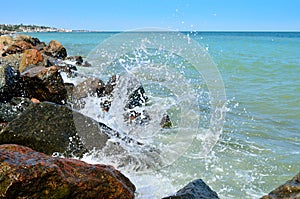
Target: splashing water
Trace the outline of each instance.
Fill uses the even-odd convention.
[[[162,197],[162,195],[153,195],[154,191],[145,191],[154,189],[152,182],[160,183],[164,181],[164,189],[158,193],[170,194],[170,190],[175,191],[172,181],[167,177],[162,177],[164,170],[168,169],[168,165],[176,165],[176,160],[181,157],[192,159],[205,158],[217,142],[222,131],[225,115],[225,94],[223,82],[217,69],[206,50],[188,36],[176,32],[151,30],[141,30],[117,34],[101,43],[88,55],[88,61],[94,66],[90,68],[81,68],[82,72],[107,81],[112,75],[118,75],[118,82],[113,92],[114,97],[109,112],[102,112],[99,107],[100,99],[96,97],[89,97],[85,99],[85,107],[80,112],[106,124],[124,136],[127,136],[145,145],[141,146],[133,144],[121,143],[125,151],[118,151],[112,152],[110,146],[121,141],[112,137],[106,149],[92,153],[84,158],[87,162],[112,164],[127,174],[137,187],[137,198],[145,198]],[[149,99],[142,107],[136,106],[133,110],[147,113],[151,119],[144,124],[128,123],[123,121],[127,110],[123,108],[128,100],[129,90],[133,90],[142,85]],[[162,129],[160,125],[161,119],[166,114],[170,116],[173,126],[168,129]],[[139,179],[151,179],[148,185],[145,181],[141,187]]]

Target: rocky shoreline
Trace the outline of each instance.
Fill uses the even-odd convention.
[[[131,79],[125,79],[119,76],[112,76],[106,83],[99,79],[88,77],[76,85],[64,82],[63,76],[76,76],[77,67],[92,67],[80,56],[68,57],[66,48],[58,41],[53,40],[46,44],[38,39],[25,35],[16,35],[12,36],[2,35],[0,39],[0,189],[0,198],[134,198],[136,189],[129,179],[113,167],[106,165],[92,165],[72,158],[81,158],[85,153],[90,153],[94,150],[102,150],[105,155],[120,155],[119,167],[125,166],[130,163],[137,170],[154,167],[161,164],[157,154],[159,152],[144,144],[76,111],[85,105],[84,99],[90,96],[98,97],[101,102],[99,107],[94,107],[108,113],[114,98],[114,88],[126,80],[128,98],[124,106],[124,122],[130,125],[146,125],[152,119],[143,108],[147,103],[148,98],[141,84]],[[217,193],[210,189],[202,180],[198,179],[190,183],[175,194],[165,198],[218,198]],[[300,179],[299,175],[262,198],[295,198],[300,197]],[[142,164],[127,152],[125,145],[129,143],[142,151],[146,151],[149,158]],[[161,128],[171,128],[172,122],[168,115],[162,115]],[[109,138],[114,138],[116,142],[111,142]]]

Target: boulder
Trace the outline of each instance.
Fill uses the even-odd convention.
[[[8,54],[12,54],[21,53],[25,50],[34,48],[33,47],[33,45],[24,41],[17,41],[15,42],[6,49],[2,54],[2,56],[7,56]]]
[[[211,189],[203,180],[199,179],[198,179],[191,182],[184,187],[178,191],[176,193],[174,196],[171,196],[163,198],[164,199],[219,199],[219,198],[216,192],[212,190]]]
[[[33,65],[37,65],[39,63],[43,61],[43,59],[42,55],[38,50],[34,49],[27,49],[29,50],[25,50],[23,54],[19,69],[20,73],[22,73],[26,67]]]
[[[64,86],[63,80],[59,72],[59,68],[55,66],[47,67],[42,66],[38,66],[27,70],[20,76],[22,77],[24,84],[24,89],[29,97],[38,99],[40,101],[48,101],[53,102],[59,104],[64,104],[67,98],[67,92]]]
[[[69,157],[82,157],[83,154],[93,149],[100,149],[104,147],[109,137],[106,132],[107,130],[102,123],[101,127],[99,123],[77,112],[71,110],[65,106],[48,103],[35,103],[32,104],[7,125],[0,133],[0,144],[18,144],[26,146],[49,155],[56,153],[62,154]]]
[[[48,45],[44,48],[44,52],[46,55],[54,57],[59,59],[63,59],[67,57],[67,52],[64,46],[59,42],[55,40],[51,40]]]
[[[297,174],[297,175],[293,177],[293,178],[269,193],[268,195],[262,197],[261,199],[277,199],[281,198],[288,199],[295,199],[300,198],[300,173]]]
[[[97,164],[93,165],[74,159],[66,159],[49,156],[26,147],[17,145],[0,145],[0,198],[53,198],[58,199],[67,198],[82,199],[80,198],[91,199],[101,199],[105,198],[116,199],[130,199],[134,198],[135,187],[127,177],[111,166]]]

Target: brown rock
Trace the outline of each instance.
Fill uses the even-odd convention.
[[[112,199],[116,198],[121,199],[130,199],[134,198],[135,187],[128,178],[111,166],[101,165],[100,164],[92,165],[78,160],[57,158],[40,153],[26,147],[15,145],[0,145],[0,198],[53,198],[57,199],[64,198],[70,198],[79,199],[83,198],[88,199],[93,198],[98,199]]]
[[[61,59],[63,59],[67,57],[67,52],[66,50],[61,43],[55,40],[51,40],[48,45],[44,48],[44,52],[46,55]]]
[[[63,80],[58,70],[58,67],[54,66],[49,67],[47,68],[43,66],[39,66],[27,70],[20,76],[23,78],[24,86],[25,91],[29,97],[30,98],[35,98],[39,100],[40,101],[48,101],[53,102],[59,104],[64,104],[67,98],[67,92],[64,86]]]
[[[297,174],[297,175],[293,177],[293,178],[269,193],[268,195],[262,197],[261,199],[281,199],[279,198],[286,199],[299,199],[300,197],[300,173]]]
[[[38,50],[34,49],[28,49],[30,50],[25,50],[23,54],[22,60],[21,60],[19,69],[20,73],[22,73],[24,69],[28,66],[33,65],[37,65],[38,63],[43,61],[43,58],[41,54]]]
[[[35,46],[41,43],[43,43],[37,38],[32,37],[28,35],[22,34],[15,34],[13,38],[14,41],[24,41],[31,44],[31,45]]]
[[[3,52],[2,56],[7,56],[5,55],[12,54],[21,53],[25,50],[34,48],[33,47],[33,45],[24,41],[16,41]]]
[[[11,37],[9,36],[3,35],[1,36],[0,37],[0,57],[1,57],[3,53],[7,48],[7,47],[13,43],[13,41]]]

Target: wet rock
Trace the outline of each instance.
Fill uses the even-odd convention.
[[[25,50],[23,54],[19,69],[20,73],[22,73],[27,66],[36,65],[44,60],[41,54],[38,50],[34,49],[28,49],[30,50]]]
[[[15,145],[0,145],[0,198],[70,198],[79,199],[83,198],[88,199],[97,198],[101,199],[106,198],[130,199],[134,198],[135,187],[128,178],[111,166],[96,164],[95,166],[78,160],[57,158],[40,153],[26,147]]]
[[[98,93],[103,93],[103,92],[105,89],[104,85],[105,85],[103,81],[97,78],[88,78],[74,87],[73,92],[73,98],[78,99],[85,98],[89,96],[96,96],[100,94]]]
[[[109,137],[106,132],[105,128],[99,125],[99,123],[77,112],[71,110],[65,106],[48,103],[33,103],[17,117],[8,124],[0,133],[0,144],[20,144],[31,148],[37,151],[45,153],[49,155],[56,153],[62,154],[68,157],[82,157],[84,153],[95,148],[100,149],[104,147]]]
[[[261,198],[262,199],[278,199],[282,198],[287,199],[295,199],[300,198],[300,173],[297,174],[297,175],[293,177],[293,178],[269,193],[269,194]]]
[[[83,63],[83,58],[80,56],[70,56],[72,57],[68,57],[65,59],[73,62],[75,62],[76,65],[81,66]]]
[[[21,80],[19,72],[16,72],[13,68],[9,66],[5,66],[0,64],[0,102],[4,103],[9,102],[12,98],[13,97],[19,97],[24,96],[22,80]]]
[[[27,70],[20,76],[23,78],[24,86],[24,88],[27,94],[30,98],[35,98],[41,101],[48,101],[53,102],[59,104],[64,104],[67,98],[67,92],[64,86],[63,80],[59,72],[59,68],[55,66],[47,67],[42,66],[38,66]]]
[[[172,121],[170,119],[169,115],[165,114],[164,114],[161,120],[160,125],[162,128],[171,128],[172,126]]]
[[[17,41],[15,42],[5,50],[2,54],[2,56],[7,56],[8,54],[12,54],[21,53],[25,50],[34,48],[33,47],[33,45],[24,41]]]
[[[85,61],[84,62],[81,66],[85,67],[89,67],[92,66],[89,62]]]
[[[174,195],[176,196],[171,196],[163,198],[164,199],[219,199],[219,198],[216,192],[212,190],[211,189],[203,180],[199,179],[198,179],[191,182],[181,189]]]
[[[31,103],[30,99],[26,98],[18,97],[14,97],[7,103],[1,103],[0,101],[0,123],[4,123],[12,121],[14,119],[28,107]]]
[[[48,45],[44,48],[44,52],[46,55],[54,57],[59,59],[63,59],[67,57],[67,52],[64,46],[59,42],[55,40],[51,40]]]

